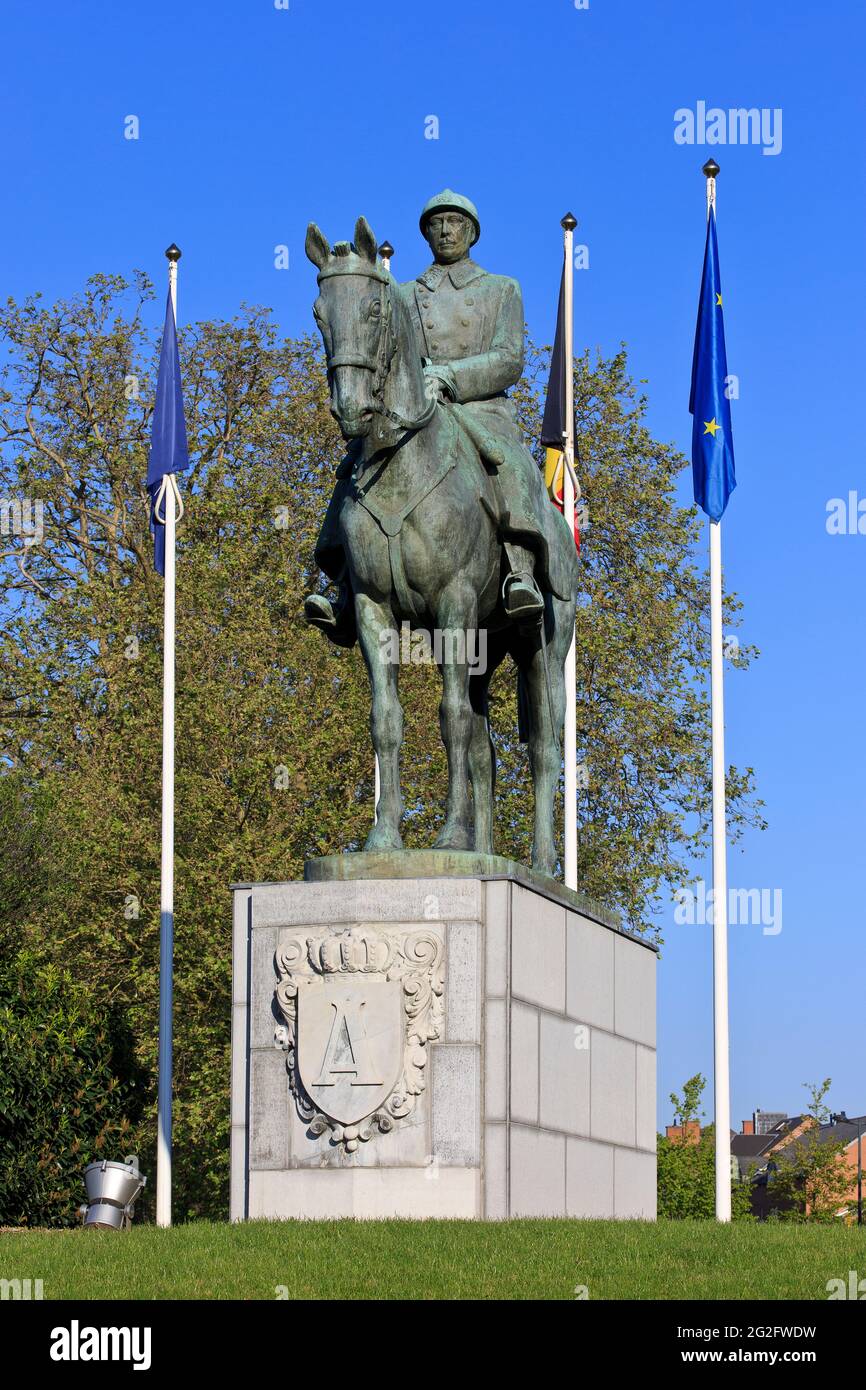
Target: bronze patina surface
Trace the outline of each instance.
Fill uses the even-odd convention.
[[[535,797],[532,865],[549,877],[556,869],[553,805],[561,767],[560,742],[565,706],[563,668],[574,630],[578,559],[566,522],[549,501],[539,469],[521,439],[508,392],[523,370],[523,309],[519,284],[509,277],[489,274],[468,256],[482,229],[477,209],[468,199],[447,189],[426,205],[420,221],[435,260],[415,281],[400,287],[377,259],[377,240],[363,216],[356,224],[353,242],[330,243],[314,223],[308,227],[305,251],[318,270],[319,294],[313,311],[326,351],[331,409],[349,445],[317,545],[317,563],[340,587],[340,603],[312,594],[305,608],[307,619],[343,645],[359,641],[372,686],[372,741],[379,761],[381,790],[375,819],[365,851],[402,851],[399,760],[404,728],[398,686],[400,625],[428,633],[441,657],[440,729],[448,760],[448,794],[436,850],[492,855],[495,762],[488,721],[488,685],[493,672],[508,654],[516,665],[522,738],[528,745]]]

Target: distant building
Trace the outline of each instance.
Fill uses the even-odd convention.
[[[764,1112],[757,1109],[753,1114],[752,1122],[744,1121],[743,1123],[745,1132],[745,1126],[750,1123],[752,1127],[751,1132],[757,1135],[762,1135],[772,1133],[789,1118],[785,1112]]]
[[[740,1133],[731,1133],[731,1171],[733,1181],[749,1181],[753,1184],[752,1205],[756,1216],[767,1217],[771,1206],[767,1180],[778,1162],[780,1154],[791,1146],[804,1142],[805,1133],[813,1128],[815,1121],[810,1115],[789,1116],[782,1112],[767,1112],[756,1109],[751,1119],[743,1120]],[[820,1124],[818,1138],[820,1143],[844,1144],[842,1159],[852,1174],[847,1207],[840,1209],[839,1215],[844,1216],[857,1206],[857,1181],[858,1127],[862,1134],[862,1160],[866,1169],[866,1116],[850,1118],[842,1111],[837,1123]],[[692,1144],[698,1144],[703,1132],[698,1120],[691,1120],[685,1125],[667,1125],[665,1133],[667,1139]],[[864,1178],[864,1205],[866,1205],[866,1178]]]
[[[763,1112],[757,1109],[750,1120],[743,1120],[741,1132],[732,1134],[731,1153],[737,1160],[740,1179],[745,1178],[753,1168],[766,1169],[766,1162],[759,1163],[786,1139],[802,1132],[802,1126],[806,1117],[801,1116],[789,1117],[783,1112]]]
[[[666,1125],[666,1138],[673,1140],[683,1140],[688,1143],[695,1144],[699,1143],[702,1131],[699,1120],[690,1120],[685,1126],[679,1125]]]
[[[731,1150],[738,1167],[740,1180],[753,1181],[753,1206],[757,1216],[766,1216],[769,1209],[767,1178],[784,1150],[804,1141],[805,1132],[814,1128],[815,1120],[809,1115],[788,1116],[774,1112],[755,1111],[751,1120],[743,1120],[741,1133],[732,1135]],[[851,1172],[851,1186],[848,1196],[848,1205],[857,1203],[857,1172],[858,1128],[864,1132],[863,1150],[866,1154],[866,1117],[845,1118],[836,1123],[820,1124],[818,1141],[822,1143],[844,1143],[843,1160]]]

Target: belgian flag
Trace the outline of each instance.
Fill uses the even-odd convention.
[[[549,379],[541,432],[541,442],[545,449],[545,483],[552,502],[562,513],[565,465],[563,453],[563,436],[566,428],[565,413],[565,360],[564,341],[565,285],[563,268],[560,286],[555,336],[551,358]],[[578,518],[576,512],[574,524],[574,538],[578,551],[580,547]]]

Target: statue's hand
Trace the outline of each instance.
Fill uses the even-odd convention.
[[[439,399],[456,400],[457,392],[456,384],[451,369],[443,364],[426,364],[423,369],[429,394],[436,394]]]

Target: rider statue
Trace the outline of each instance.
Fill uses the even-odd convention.
[[[548,546],[552,509],[540,471],[519,435],[515,406],[506,393],[521,378],[524,362],[524,322],[521,289],[515,279],[486,272],[468,254],[481,235],[478,211],[469,199],[448,189],[428,200],[420,216],[420,228],[432,251],[434,263],[413,281],[400,287],[414,321],[430,391],[452,404],[489,466],[495,460],[499,528],[508,562],[501,595],[506,618],[521,625],[538,622],[545,608],[540,586],[564,596],[567,590],[548,569],[555,556]],[[338,470],[337,482],[316,547],[316,563],[340,588],[335,604],[319,593],[305,599],[305,618],[342,646],[355,642],[354,607],[336,521],[361,443],[354,441]]]

